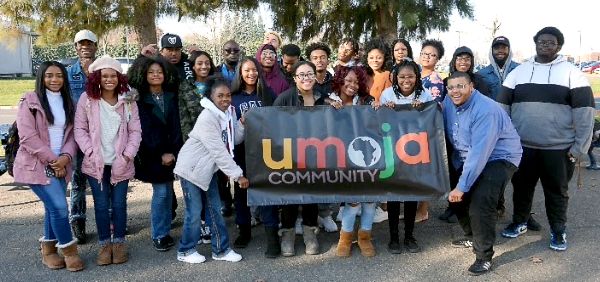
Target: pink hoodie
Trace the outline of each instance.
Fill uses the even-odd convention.
[[[104,161],[101,141],[100,100],[96,99],[88,98],[87,94],[83,93],[80,98],[77,107],[75,118],[75,138],[80,149],[84,154],[84,158],[82,164],[82,172],[101,182],[104,170]],[[133,178],[135,171],[133,160],[136,155],[140,145],[141,139],[141,126],[136,102],[129,102],[119,99],[116,105],[117,107],[116,111],[121,117],[121,122],[116,138],[115,149],[116,157],[112,164],[111,177],[110,182],[113,184]],[[123,157],[128,156],[129,162]]]
[[[50,178],[45,175],[45,167],[52,161],[58,159],[58,156],[53,153],[50,147],[50,140],[47,120],[43,109],[36,93],[31,92],[25,94],[21,99],[18,106],[17,117],[17,125],[20,141],[20,145],[15,159],[14,168],[14,176],[15,182],[30,184],[34,184],[45,185],[50,184]],[[73,132],[73,124],[68,124],[65,128],[61,153],[66,153],[73,157],[76,153],[76,145]],[[69,182],[72,174],[72,164],[66,166],[67,172],[65,181]],[[30,111],[35,109],[35,115]]]

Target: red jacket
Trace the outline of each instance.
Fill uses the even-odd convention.
[[[87,93],[83,93],[78,102],[75,118],[75,139],[80,149],[84,154],[84,158],[82,164],[82,172],[100,181],[101,182],[104,170],[104,161],[101,140],[100,103],[100,99],[88,99]],[[133,161],[139,148],[141,140],[141,128],[137,105],[135,102],[129,102],[119,99],[116,110],[121,117],[121,122],[117,134],[115,146],[116,157],[111,166],[111,184],[115,184],[119,182],[133,178],[135,171]],[[128,156],[129,162],[123,157]]]
[[[15,159],[14,168],[14,180],[21,183],[46,185],[50,183],[50,178],[45,175],[45,168],[50,162],[58,159],[58,156],[53,153],[50,147],[50,140],[47,119],[36,92],[25,93],[18,105],[17,118],[17,125],[20,141],[20,145]],[[76,153],[76,145],[73,133],[73,124],[68,124],[65,128],[61,153],[66,153],[73,157]],[[72,172],[72,167],[69,163],[66,167],[67,173],[65,178],[69,183]],[[31,112],[35,109],[35,114]]]

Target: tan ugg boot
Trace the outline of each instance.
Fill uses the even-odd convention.
[[[42,240],[40,241],[41,245],[42,263],[51,269],[61,269],[65,267],[65,262],[63,258],[58,255],[56,246],[57,242],[56,240],[50,241],[46,241]]]
[[[340,232],[340,236],[337,247],[336,251],[336,255],[339,257],[350,257],[351,255],[351,250],[353,233],[351,232],[346,232],[342,230]]]
[[[119,264],[124,263],[128,261],[128,253],[127,246],[124,241],[123,243],[116,243],[112,244],[112,263],[115,264]]]
[[[77,241],[76,239],[64,245],[57,245],[57,247],[61,249],[64,257],[67,270],[74,272],[84,269],[84,264],[83,260],[79,257],[78,250]]]
[[[367,231],[362,229],[358,231],[358,244],[361,251],[361,254],[366,257],[372,257],[376,254],[374,245],[372,243],[371,231]]]
[[[112,246],[110,243],[103,245],[101,245],[100,248],[96,261],[97,265],[101,266],[108,265],[112,263]]]

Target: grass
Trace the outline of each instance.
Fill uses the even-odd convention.
[[[0,79],[0,106],[16,106],[18,101],[25,92],[32,91],[34,90],[35,80],[32,78],[22,79]]]
[[[594,97],[600,98],[600,76],[598,75],[588,75],[588,78],[592,88],[594,95]]]

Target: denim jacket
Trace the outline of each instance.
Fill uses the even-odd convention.
[[[82,68],[80,60],[78,59],[76,63],[67,68],[68,79],[70,87],[72,100],[74,105],[77,105],[79,99],[81,95],[85,90],[85,85],[87,81],[87,78]]]

